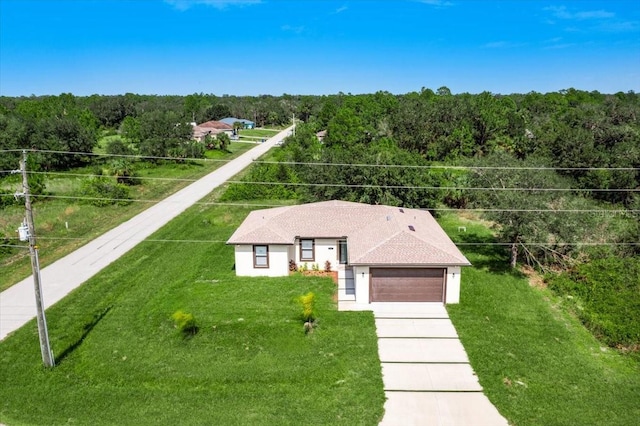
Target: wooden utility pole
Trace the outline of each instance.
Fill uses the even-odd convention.
[[[34,225],[26,167],[27,157],[27,153],[24,149],[22,159],[20,163],[23,182],[23,195],[25,199],[26,217],[26,222],[28,230],[28,238],[34,284],[36,303],[38,332],[39,332],[40,345],[43,362],[46,367],[53,367],[55,364],[53,353],[51,350],[46,321],[40,278],[40,269],[38,255],[38,247],[36,241]]]

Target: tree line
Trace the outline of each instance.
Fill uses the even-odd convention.
[[[299,198],[306,201],[336,199],[434,209],[439,206],[482,209],[486,217],[500,225],[497,230],[502,241],[511,243],[512,263],[520,258],[543,263],[561,262],[576,256],[575,242],[595,243],[608,238],[625,250],[637,253],[637,247],[624,245],[638,240],[638,221],[640,177],[640,95],[633,92],[608,94],[570,89],[557,92],[498,95],[487,92],[476,94],[452,94],[446,86],[398,95],[386,92],[358,95],[340,93],[327,96],[268,96],[248,97],[195,94],[184,96],[125,95],[76,97],[71,94],[37,97],[0,97],[0,150],[31,149],[62,152],[39,152],[35,159],[42,170],[63,170],[97,161],[84,153],[92,153],[101,135],[110,134],[119,136],[106,146],[106,153],[157,157],[190,158],[203,156],[203,144],[191,141],[191,124],[230,116],[253,119],[259,125],[285,125],[294,117],[303,122],[273,158],[282,164],[259,164],[246,176],[249,181],[282,182],[278,185],[232,185],[224,196],[228,199],[267,198]],[[593,215],[554,211],[588,211],[599,209],[622,209],[629,213],[608,219]],[[124,183],[132,183],[129,162],[115,159],[112,166]],[[6,152],[0,158],[0,170],[14,170],[19,153]],[[464,166],[460,169],[438,168],[433,165]],[[326,131],[322,140],[315,134]]]
[[[362,95],[337,95],[319,98],[310,111],[308,119],[273,157],[275,164],[258,164],[246,177],[246,181],[280,181],[282,185],[232,185],[223,197],[229,199],[297,197],[304,201],[337,199],[431,209],[442,207],[476,209],[495,224],[499,241],[509,245],[513,267],[520,260],[541,267],[570,264],[587,253],[593,255],[633,255],[638,253],[640,196],[640,96],[632,92],[608,95],[571,89],[547,94],[533,93],[504,96],[489,93],[453,95],[446,87],[434,91],[427,89],[399,96],[384,92]],[[323,139],[317,136],[318,131],[326,131]]]

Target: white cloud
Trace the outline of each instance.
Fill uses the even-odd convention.
[[[337,14],[342,12],[348,9],[348,6],[346,5],[344,5],[342,6],[337,9],[336,9],[334,13]]]
[[[219,9],[224,9],[230,6],[244,6],[258,4],[262,2],[262,0],[164,0],[166,3],[171,5],[177,9],[183,11],[195,6],[201,5],[213,7]]]
[[[303,32],[304,30],[304,26],[293,26],[286,24],[288,25],[285,25],[281,26],[281,30],[296,33],[294,34],[299,34]]]
[[[481,46],[481,48],[490,49],[511,48],[516,48],[525,46],[525,44],[505,41],[497,41],[495,42],[490,42],[485,44]]]
[[[572,12],[567,10],[566,6],[550,6],[544,8],[545,11],[551,12],[553,16],[559,19],[576,20],[602,19],[606,19],[615,17],[615,13],[602,10],[582,11]]]
[[[453,3],[447,0],[417,0],[421,3],[433,6],[440,7],[444,7],[453,6]]]

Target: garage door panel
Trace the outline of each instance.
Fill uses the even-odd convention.
[[[443,301],[444,283],[444,269],[440,268],[418,269],[371,268],[371,302],[438,302]]]

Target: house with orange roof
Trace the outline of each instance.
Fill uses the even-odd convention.
[[[207,135],[214,137],[215,136],[221,133],[227,133],[230,137],[233,133],[233,127],[225,123],[218,121],[208,121],[198,125],[192,122],[193,130],[193,139],[199,141],[204,141]]]
[[[471,265],[428,211],[381,205],[372,205],[334,200],[330,201],[257,210],[251,212],[226,243],[235,246],[235,267],[237,276],[287,276],[292,265],[323,270],[328,265],[338,272],[338,301],[348,301],[364,309],[373,302],[426,302],[459,303],[461,267]]]

